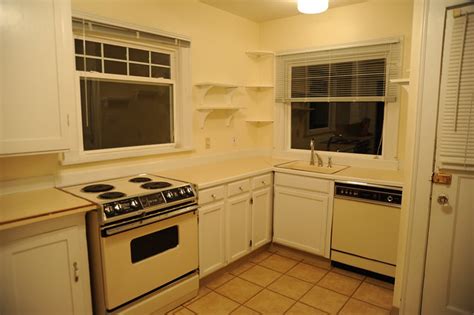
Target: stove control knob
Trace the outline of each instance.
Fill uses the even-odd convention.
[[[113,207],[109,205],[108,205],[104,207],[104,211],[106,215],[106,216],[110,216],[113,215],[114,211]]]
[[[186,190],[184,188],[180,188],[179,191],[180,195],[184,195],[182,196],[186,195]]]
[[[192,194],[193,192],[192,188],[189,186],[188,187],[187,185],[186,190],[188,194]]]
[[[172,192],[170,191],[169,190],[166,194],[166,197],[170,199],[172,199],[174,196]]]
[[[130,202],[132,208],[137,208],[139,205],[138,201],[134,200],[132,200],[131,203]]]
[[[122,208],[121,204],[115,204],[114,206],[114,210],[118,213],[120,213],[122,209]]]

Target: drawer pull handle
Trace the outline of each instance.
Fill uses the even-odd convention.
[[[217,195],[213,194],[210,196],[214,199],[216,199],[216,196]]]
[[[79,281],[79,271],[78,264],[79,263],[75,262],[73,264],[74,277],[74,281],[77,282]]]

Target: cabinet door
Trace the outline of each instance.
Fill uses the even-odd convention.
[[[203,277],[221,268],[225,265],[225,239],[224,202],[217,202],[199,208],[199,259],[200,277]]]
[[[271,241],[272,223],[272,191],[271,187],[261,189],[257,190],[252,193],[252,244],[254,249],[259,247]]]
[[[0,0],[0,12],[2,12],[2,26],[0,30],[0,86],[1,95],[0,106],[0,154],[15,154],[63,150],[68,149],[68,133],[67,116],[74,104],[74,73],[71,16],[71,8],[68,0]]]
[[[2,314],[87,314],[91,313],[87,256],[84,244],[81,244],[80,238],[82,230],[76,227],[67,228],[14,241],[2,246],[2,262],[4,266],[2,273],[2,287],[5,288],[0,307]],[[85,233],[82,237],[85,243]]]
[[[250,194],[246,193],[232,198],[228,198],[226,208],[226,228],[227,262],[229,263],[236,260],[250,252],[251,248],[250,237],[250,227],[251,222],[250,213]]]
[[[325,255],[327,230],[328,195],[288,188],[275,187],[274,210],[274,234],[273,238],[274,242],[319,255]]]

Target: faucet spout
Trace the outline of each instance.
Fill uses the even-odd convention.
[[[321,157],[320,156],[315,150],[315,138],[312,138],[310,142],[310,148],[311,152],[310,161],[310,165],[315,165],[315,161],[314,156],[316,156],[318,161],[318,167],[322,167],[323,166],[323,162]]]

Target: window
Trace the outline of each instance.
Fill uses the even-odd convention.
[[[77,143],[73,151],[65,154],[65,164],[118,158],[141,155],[175,152],[189,148],[191,138],[189,124],[192,118],[186,108],[190,103],[189,41],[152,32],[148,30],[89,19],[85,17],[74,17],[73,21],[75,60],[78,89],[78,114],[76,118]]]
[[[308,52],[284,54],[277,57],[277,74],[276,101],[287,108],[282,111],[288,126],[280,129],[281,139],[288,139],[286,144],[280,145],[281,150],[308,150],[311,139],[315,138],[316,150],[323,151],[339,152],[379,156],[390,151],[392,156],[396,142],[393,137],[384,133],[386,129],[395,123],[384,120],[389,115],[398,122],[398,105],[395,110],[392,105],[397,103],[397,88],[388,83],[390,78],[398,78],[400,67],[400,44],[397,42],[385,44],[336,49],[320,50]],[[391,149],[384,149],[387,139],[390,144]],[[285,129],[288,135],[282,134]],[[396,113],[391,115],[386,113]]]

